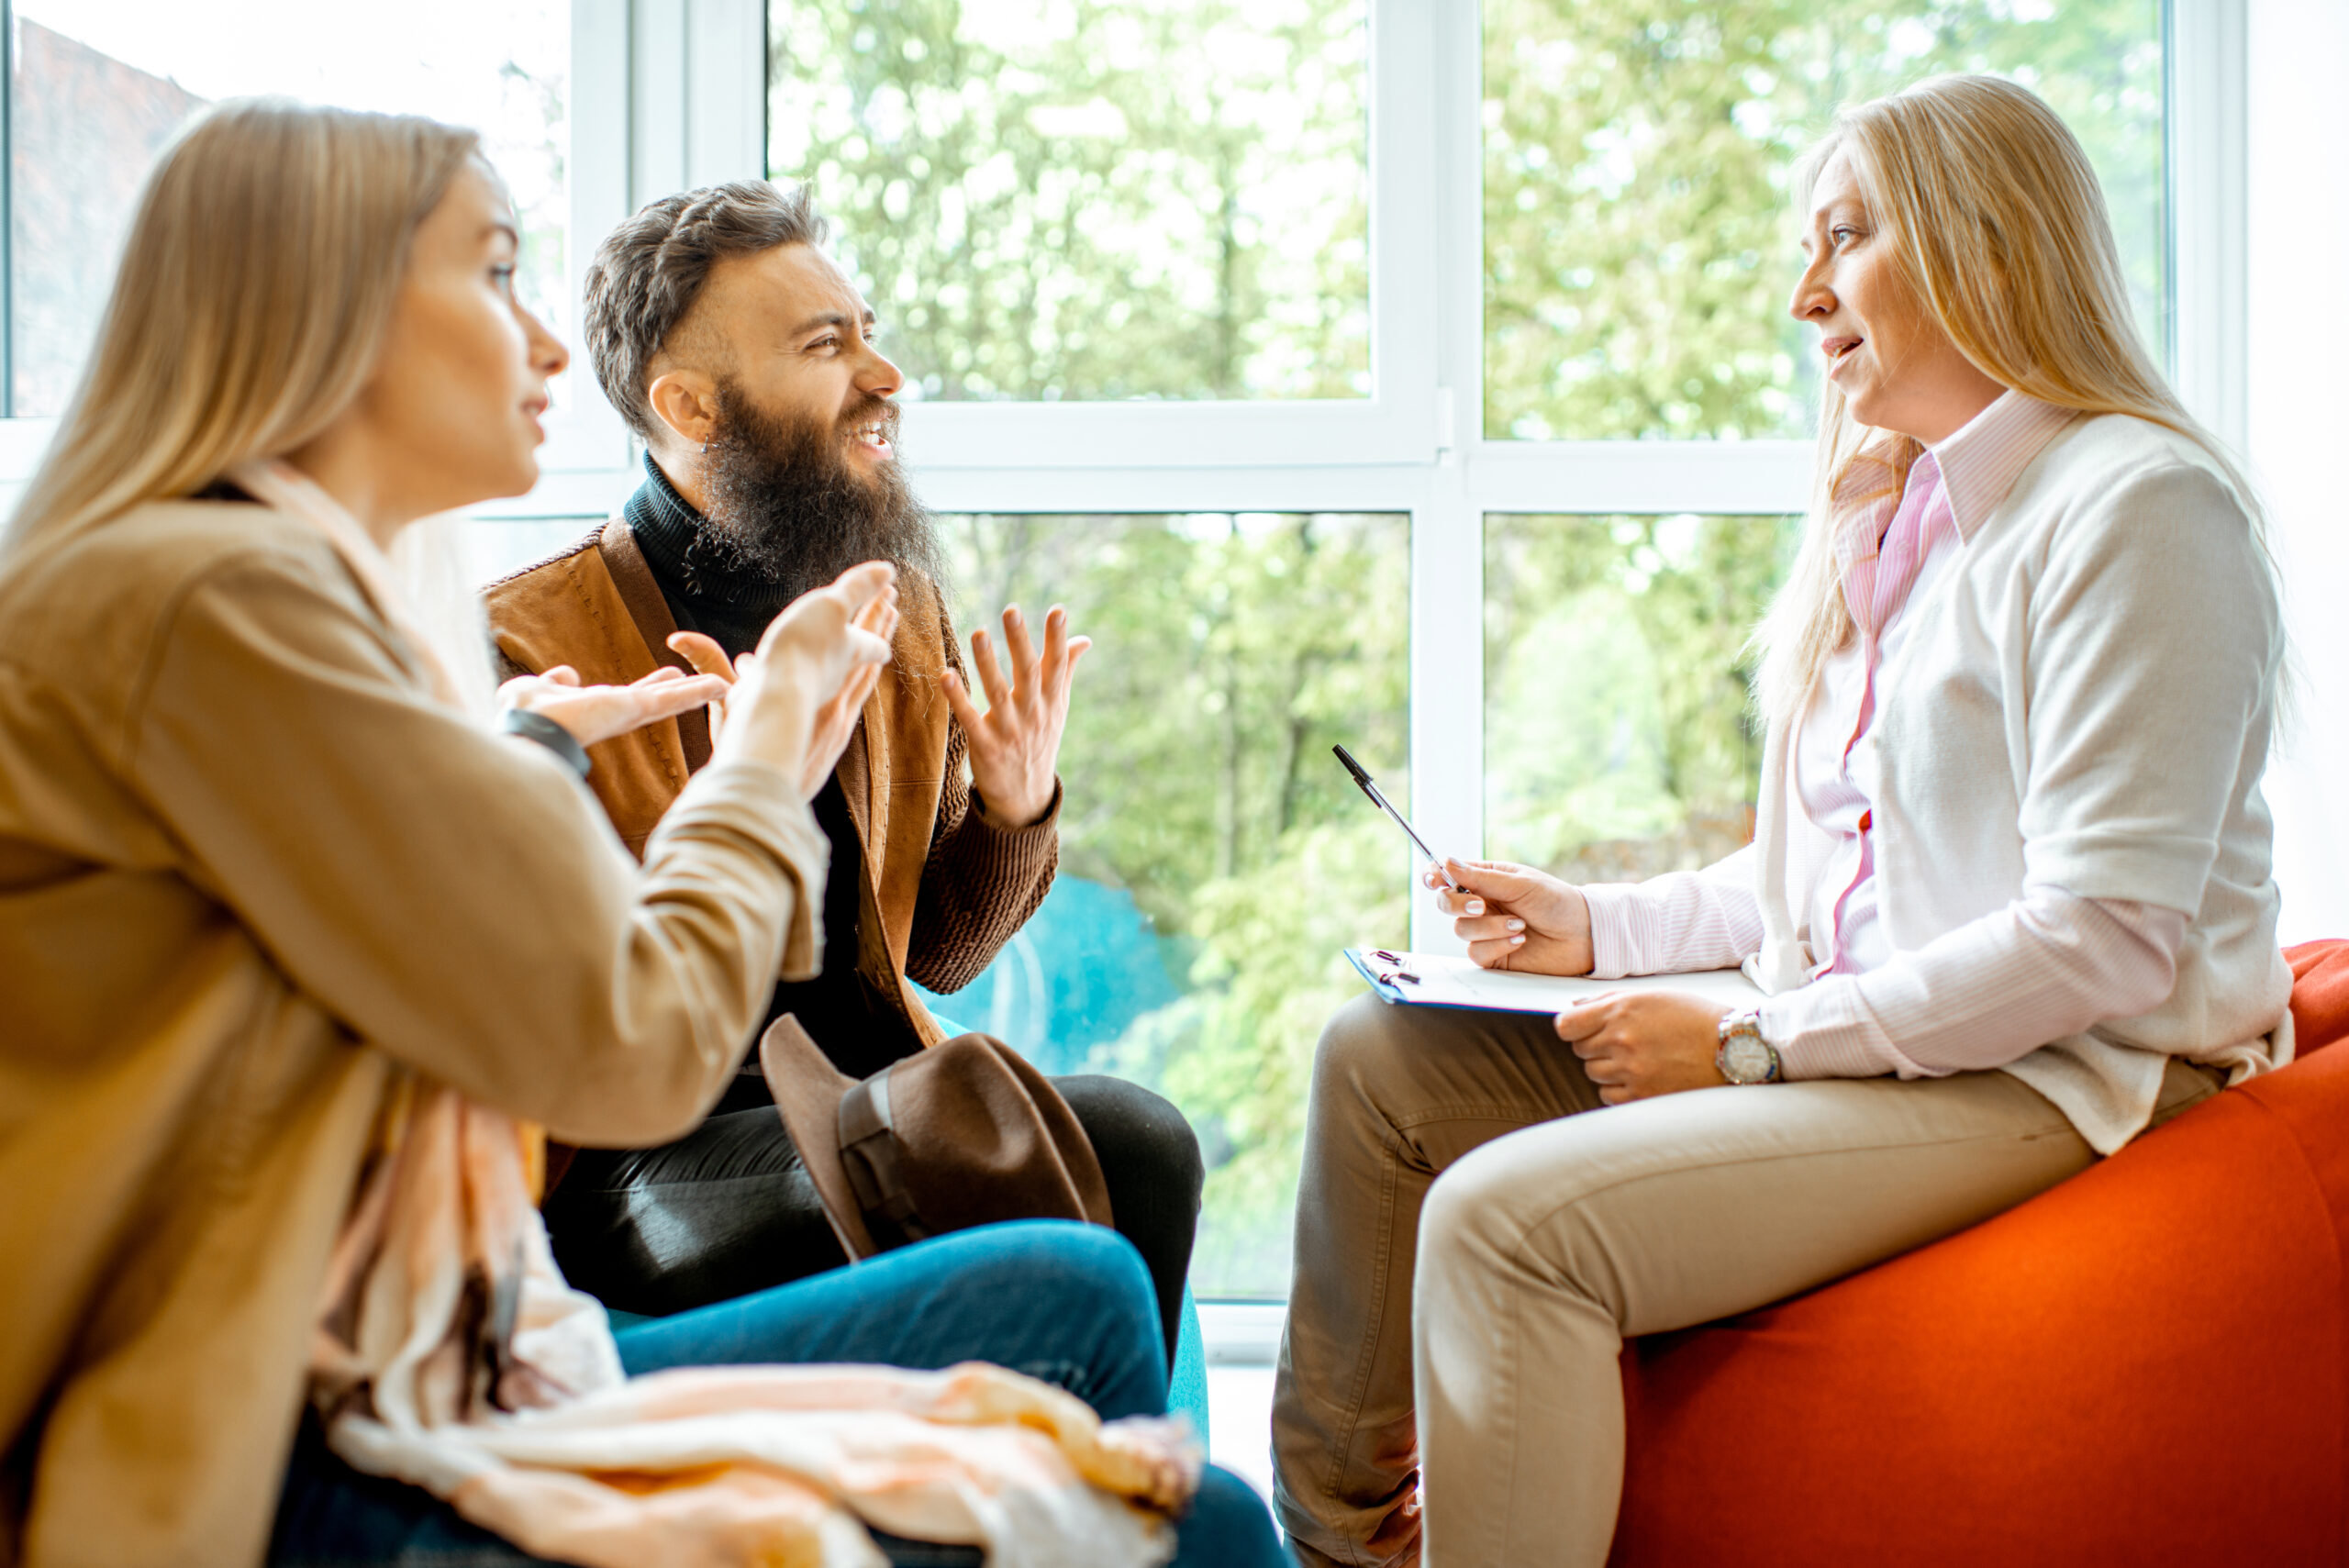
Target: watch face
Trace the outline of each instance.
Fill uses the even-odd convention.
[[[1764,1081],[1770,1074],[1771,1054],[1768,1046],[1747,1034],[1732,1037],[1727,1043],[1724,1053],[1727,1075],[1735,1083],[1749,1084]]]

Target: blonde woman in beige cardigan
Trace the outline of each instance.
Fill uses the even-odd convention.
[[[468,133],[420,121],[258,103],[218,108],[168,150],[147,188],[92,363],[0,560],[0,1563],[137,1565],[389,1561],[426,1538],[483,1562],[525,1560],[419,1493],[368,1489],[311,1429],[271,1533],[308,1381],[331,1434],[373,1440],[384,1462],[501,1523],[542,1524],[580,1562],[658,1541],[683,1514],[607,1489],[603,1532],[578,1529],[580,1486],[417,1427],[417,1407],[481,1423],[646,1369],[704,1361],[999,1362],[1052,1369],[1108,1417],[1163,1409],[1164,1374],[1146,1272],[1124,1242],[1091,1227],[1005,1226],[923,1244],[857,1270],[651,1326],[614,1351],[600,1312],[553,1280],[524,1189],[528,1121],[579,1144],[657,1142],[695,1123],[736,1070],[775,973],[809,972],[826,850],[806,804],[886,653],[894,595],[886,567],[861,567],[784,612],[729,694],[718,748],[634,867],[574,771],[580,746],[708,699],[712,682],[679,676],[585,690],[556,673],[507,687],[507,735],[492,724],[477,617],[392,561],[419,518],[533,484],[540,418],[566,353],[514,299],[511,209]],[[1213,1482],[1184,1544],[1248,1562],[1269,1524]],[[807,1562],[876,1561],[818,1490]],[[705,1518],[674,1560],[751,1561],[756,1530],[713,1547]],[[1053,1419],[1084,1448],[1093,1418],[1072,1401]],[[585,1322],[564,1362],[530,1350]],[[773,1475],[734,1496],[780,1507]],[[444,1232],[482,1251],[454,1257],[423,1245]],[[504,1488],[484,1505],[457,1459]],[[982,1391],[1059,1409],[1010,1383]]]

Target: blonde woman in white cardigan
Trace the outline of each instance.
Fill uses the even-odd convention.
[[[1819,331],[1828,383],[1816,501],[1794,574],[1762,631],[1765,749],[1756,843],[1710,868],[1633,885],[1575,887],[1521,865],[1453,862],[1441,903],[1482,965],[1600,978],[1743,965],[1767,995],[1745,1010],[1665,991],[1599,999],[1553,1019],[1353,1003],[1328,1025],[1313,1076],[1291,1312],[1274,1416],[1280,1511],[1304,1562],[1599,1564],[1609,1553],[1622,1473],[1621,1340],[1755,1307],[1946,1235],[2040,1193],[2225,1085],[2289,1061],[2288,973],[2277,950],[2268,813],[2259,793],[2284,655],[2274,568],[2241,475],[2170,392],[2136,336],[2102,198],[2078,142],[2036,96],[1996,79],[1951,76],[1845,112],[1801,171],[1804,264],[1790,309]],[[1722,1453],[1760,1485],[1789,1456]]]

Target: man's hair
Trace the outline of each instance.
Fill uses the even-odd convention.
[[[652,362],[689,316],[716,263],[729,257],[755,254],[790,244],[822,244],[829,227],[815,206],[811,188],[804,183],[786,188],[761,180],[730,182],[663,198],[644,207],[603,239],[584,279],[584,336],[587,350],[604,394],[631,428],[650,441],[657,424],[646,396]]]

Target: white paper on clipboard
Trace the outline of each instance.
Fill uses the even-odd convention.
[[[1542,975],[1482,969],[1464,957],[1381,950],[1348,949],[1344,954],[1383,999],[1400,1004],[1553,1014],[1601,995],[1644,991],[1668,991],[1698,995],[1727,1006],[1753,1006],[1765,995],[1740,970],[1732,969],[1602,980]]]

